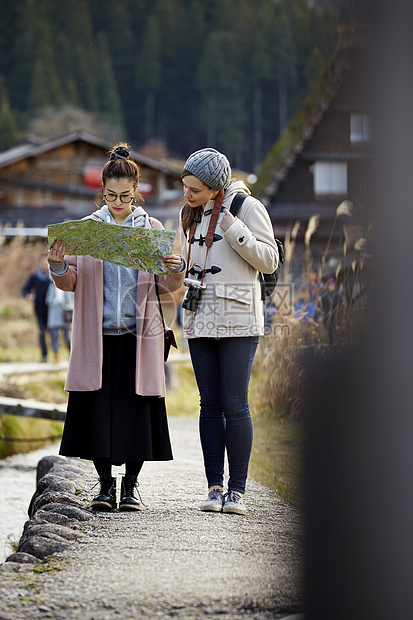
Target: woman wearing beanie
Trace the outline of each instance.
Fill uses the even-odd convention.
[[[206,148],[193,153],[186,162],[182,175],[185,203],[180,215],[182,252],[187,262],[183,334],[188,340],[191,358],[200,395],[200,435],[209,495],[199,508],[204,511],[245,514],[244,496],[253,434],[248,402],[248,388],[252,365],[259,338],[264,332],[264,317],[259,272],[272,273],[278,265],[278,252],[269,215],[262,203],[255,199],[242,181],[231,181],[231,169],[227,157],[214,149]],[[232,200],[240,192],[245,198],[236,218],[229,212]],[[229,467],[228,492],[224,494],[224,459],[226,451]]]
[[[65,256],[64,244],[58,240],[49,249],[48,258],[52,277],[57,287],[65,291],[74,291],[74,304],[71,353],[65,389],[70,393],[60,454],[93,460],[100,482],[100,490],[90,506],[95,510],[111,510],[117,508],[116,479],[112,477],[112,465],[125,465],[125,475],[121,483],[119,510],[139,511],[143,507],[134,494],[138,476],[144,461],[171,460],[172,456],[165,405],[164,350],[164,333],[155,288],[154,275],[132,268],[123,267],[88,256]],[[97,197],[97,203],[103,205],[90,216],[93,220],[106,222],[110,225],[162,229],[162,223],[150,217],[138,203],[142,200],[138,191],[139,167],[131,157],[128,146],[122,143],[113,149],[102,173],[102,188]],[[155,277],[161,292],[176,290],[181,286],[185,264],[180,255],[173,254],[163,258],[168,274]]]

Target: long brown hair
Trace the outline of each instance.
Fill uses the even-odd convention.
[[[104,203],[103,194],[103,189],[108,179],[113,179],[117,180],[125,178],[133,182],[134,186],[134,199],[140,203],[144,203],[144,199],[138,190],[138,186],[140,177],[139,166],[130,156],[130,146],[126,143],[117,143],[108,153],[109,158],[104,167],[102,173],[102,188],[95,197],[95,202],[99,207]]]
[[[203,207],[193,208],[187,203],[185,203],[182,210],[181,215],[181,219],[182,227],[185,233],[188,229],[189,230],[194,220],[197,216],[202,214],[203,210]],[[192,173],[184,169],[181,175],[181,179],[187,176],[192,175]]]

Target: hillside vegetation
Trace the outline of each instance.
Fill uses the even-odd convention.
[[[61,118],[57,126],[53,115],[64,106],[93,113],[98,122],[95,127],[88,116],[86,129],[100,130],[104,135],[129,140],[136,148],[154,139],[163,141],[171,154],[184,158],[197,147],[214,146],[227,154],[236,169],[254,170],[270,148],[329,60],[335,48],[337,36],[337,17],[333,11],[319,9],[305,0],[208,0],[123,0],[117,3],[110,0],[22,0],[15,2],[0,0],[0,148],[7,146],[24,133],[32,135],[38,132],[66,133]],[[48,123],[36,122],[45,117]]]

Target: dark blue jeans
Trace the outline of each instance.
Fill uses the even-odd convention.
[[[227,453],[229,469],[228,489],[244,493],[252,444],[253,432],[248,400],[248,388],[254,356],[258,343],[258,337],[234,337],[217,339],[209,338],[195,338],[188,341],[193,366],[200,395],[200,419],[199,423],[201,444],[204,457],[205,471],[209,487],[216,485],[223,485],[225,449]]]
[[[38,321],[39,335],[39,342],[41,350],[43,360],[47,360],[47,352],[46,335],[45,337],[47,326],[47,315],[37,314],[36,312],[37,323]]]
[[[52,345],[52,348],[55,354],[59,351],[59,335],[60,329],[63,329],[64,333],[64,338],[66,346],[70,352],[70,346],[71,344],[69,332],[69,328],[64,327],[60,328],[52,328],[50,329]]]

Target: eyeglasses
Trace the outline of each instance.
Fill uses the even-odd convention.
[[[103,196],[106,200],[108,202],[115,202],[119,197],[121,201],[121,202],[127,204],[131,202],[134,198],[133,196],[124,195],[110,194],[104,194]]]

